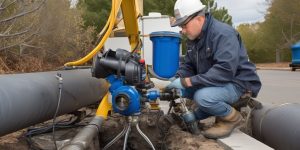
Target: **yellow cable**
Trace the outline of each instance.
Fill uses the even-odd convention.
[[[117,13],[116,14],[116,10],[118,11],[120,8],[122,0],[112,0],[112,7],[111,14],[108,21],[109,22],[109,26],[107,31],[98,45],[88,54],[84,57],[79,60],[71,62],[66,63],[65,66],[72,66],[81,65],[85,63],[91,59],[103,46],[107,39],[111,33],[114,26],[115,21]]]
[[[98,36],[101,37],[107,29],[110,23],[109,20],[111,20],[112,13],[111,15],[110,13],[108,20],[105,25],[101,31]]]

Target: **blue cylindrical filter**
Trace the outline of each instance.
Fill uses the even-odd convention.
[[[292,64],[300,64],[300,40],[299,42],[295,44],[291,47],[292,53]]]
[[[156,74],[161,77],[166,78],[170,78],[174,76],[179,66],[179,53],[181,36],[179,33],[167,31],[160,31],[158,32],[152,32],[150,35],[150,40],[152,41],[153,45],[153,69]]]

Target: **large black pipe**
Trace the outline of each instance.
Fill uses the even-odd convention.
[[[90,69],[82,69],[80,70],[56,71],[48,72],[32,73],[20,74],[0,75],[0,136],[10,133],[53,118],[58,104],[59,88],[58,89],[59,83],[56,77],[57,73],[60,73],[62,77],[62,89],[61,100],[58,115],[69,113],[85,106],[99,102],[106,92],[107,92],[108,86],[105,80],[101,79],[97,79],[92,77]]]
[[[277,106],[269,104],[264,104],[262,109],[254,111],[252,115],[252,131],[254,137],[258,140],[277,150],[300,150],[300,104],[291,103],[287,104],[282,104]]]

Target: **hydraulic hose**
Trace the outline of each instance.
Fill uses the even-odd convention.
[[[98,35],[100,37],[106,32],[110,24],[110,23],[111,22],[107,21],[105,25],[101,31]],[[111,19],[111,16],[113,15],[109,15],[109,16],[108,20],[112,20]]]
[[[85,63],[91,59],[99,51],[100,51],[106,41],[111,33],[114,26],[114,25],[116,18],[117,13],[116,13],[120,8],[122,0],[112,0],[112,6],[111,11],[108,22],[107,21],[107,25],[109,21],[109,26],[105,34],[102,39],[96,47],[88,54],[84,57],[79,60],[71,62],[66,63],[65,66],[72,66],[81,65]]]

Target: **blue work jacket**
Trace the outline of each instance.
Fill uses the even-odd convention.
[[[254,64],[250,62],[245,48],[242,42],[241,38],[239,34],[235,29],[230,26],[215,19],[210,14],[206,14],[206,19],[201,32],[200,36],[196,39],[192,41],[187,41],[187,52],[183,60],[180,64],[179,68],[176,75],[180,77],[190,77],[192,86],[206,87],[217,86],[224,86],[225,84],[232,83],[234,84],[242,90],[242,92],[252,92],[252,96],[256,97],[261,87],[261,83],[259,78],[256,72],[256,68]]]

